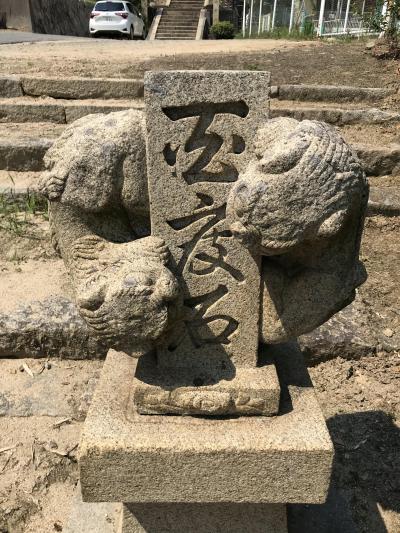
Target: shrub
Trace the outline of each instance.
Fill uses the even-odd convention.
[[[212,25],[211,29],[211,33],[215,38],[216,39],[232,39],[234,38],[235,30],[234,26],[231,22],[227,21],[222,21],[224,22],[218,22]]]

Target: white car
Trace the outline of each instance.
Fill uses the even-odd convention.
[[[91,14],[89,26],[90,36],[95,37],[101,35],[124,35],[131,39],[137,37],[146,38],[146,33],[145,24],[141,14],[132,3],[125,1],[98,1],[95,5]]]

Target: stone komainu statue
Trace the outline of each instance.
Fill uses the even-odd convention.
[[[358,258],[361,234],[368,195],[368,186],[358,159],[334,128],[319,122],[279,118],[268,121],[258,132],[254,159],[232,188],[226,208],[233,220],[231,232],[250,247],[258,247],[263,256],[262,269],[263,291],[261,337],[267,343],[282,342],[313,330],[354,299],[355,288],[365,281],[366,274]],[[91,115],[78,120],[68,128],[47,153],[45,160],[47,170],[42,179],[41,189],[50,201],[51,224],[55,242],[72,277],[76,301],[81,315],[95,333],[105,337],[110,346],[127,348],[129,344],[155,343],[179,317],[180,300],[178,284],[168,268],[168,244],[150,235],[149,204],[147,182],[144,122],[141,112],[130,110],[104,115]]]

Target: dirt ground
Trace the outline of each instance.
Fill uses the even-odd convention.
[[[77,457],[80,432],[102,365],[101,361],[60,361],[10,360],[2,359],[0,366],[0,533],[50,533],[61,530],[67,519],[78,479]]]
[[[5,45],[0,46],[0,74],[13,74],[66,77],[74,76],[135,78],[142,75],[144,71],[166,69],[221,69],[268,70],[272,72],[272,84],[289,83],[347,85],[373,87],[399,86],[399,61],[376,61],[365,48],[366,41],[342,42],[295,41],[254,39],[254,40],[212,41],[160,43],[156,41],[134,42],[111,40]]]
[[[101,367],[101,362],[50,361],[52,368],[47,372],[51,382],[35,389],[23,383],[33,381],[41,368],[42,361],[25,360],[35,374],[34,378],[19,370],[23,360],[12,361],[2,360],[0,364],[0,391],[5,374],[7,384],[14,378],[16,398],[19,393],[22,399],[11,403],[9,416],[0,417],[0,533],[50,533],[61,530],[65,524],[78,479],[76,450],[83,419]],[[398,533],[400,529],[400,375],[400,353],[382,351],[357,361],[350,361],[339,358],[319,364],[310,370],[336,451],[330,496],[339,512],[348,513],[353,528],[343,533]],[[370,276],[360,290],[363,301],[377,313],[380,320],[379,327],[395,334],[400,331],[400,217],[377,216],[367,219],[362,246],[362,257]],[[46,222],[40,214],[31,218],[31,229],[38,238],[33,240],[27,236],[16,236],[4,231],[0,232],[0,270],[13,274],[19,297],[23,296],[23,285],[18,279],[29,275],[29,269],[42,264],[46,267],[56,259],[49,240]],[[53,407],[61,415],[55,418],[43,415],[50,408],[39,401],[32,403],[32,396],[40,398],[40,392],[49,391]],[[318,527],[321,511],[312,506],[303,506],[300,510],[311,514]],[[72,420],[55,429],[52,424],[67,417]],[[314,530],[319,533],[339,533],[339,530]],[[13,249],[14,259],[3,253],[8,249]],[[39,404],[43,416],[35,416]],[[23,412],[27,405],[34,405],[28,413]],[[0,287],[0,293],[6,294],[5,287]]]

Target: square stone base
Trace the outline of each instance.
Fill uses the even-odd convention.
[[[286,506],[278,504],[127,504],[105,503],[83,503],[79,490],[73,505],[69,521],[64,533],[216,533],[287,533],[287,527]]]
[[[224,504],[123,504],[123,515],[120,533],[229,533],[287,533],[286,506],[269,504]]]
[[[141,415],[133,410],[132,387],[137,361],[124,353],[110,351],[105,362],[101,378],[85,423],[81,443],[80,469],[83,499],[89,502],[113,501],[156,504],[186,503],[322,503],[326,497],[330,478],[333,455],[333,447],[320,409],[300,352],[289,348],[277,348],[273,354],[283,392],[278,416],[231,417],[215,418],[154,415]]]
[[[271,361],[263,366],[251,368],[239,367],[235,369],[235,374],[227,379],[223,376],[214,383],[201,382],[195,387],[196,379],[190,369],[182,370],[177,369],[173,374],[158,370],[154,354],[147,354],[139,359],[137,366],[135,377],[133,381],[133,401],[138,412],[144,414],[210,415],[214,416],[237,415],[253,415],[272,416],[277,414],[279,409],[280,387],[275,366]]]

